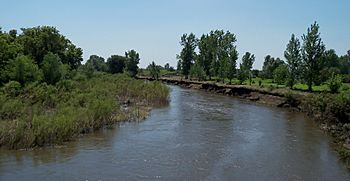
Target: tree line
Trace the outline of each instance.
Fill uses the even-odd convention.
[[[86,71],[84,72],[89,72],[90,75],[92,75],[94,71],[105,72],[113,74],[124,73],[128,74],[129,76],[134,77],[137,75],[139,67],[138,66],[140,59],[139,52],[138,54],[135,50],[131,50],[126,52],[125,51],[125,56],[117,55],[111,55],[106,62],[104,58],[97,55],[91,55],[87,61],[82,67],[82,69]]]
[[[227,78],[231,84],[232,79],[238,79],[241,85],[247,79],[251,85],[252,78],[257,76],[266,79],[272,79],[279,84],[286,84],[292,89],[297,82],[305,83],[311,92],[313,85],[319,85],[327,81],[333,80],[341,83],[341,78],[345,82],[349,81],[350,67],[350,50],[344,56],[338,56],[333,49],[326,50],[325,46],[321,38],[317,22],[314,22],[307,30],[307,32],[301,36],[302,42],[293,34],[292,34],[284,54],[285,61],[279,58],[275,58],[269,55],[266,56],[261,71],[252,69],[255,58],[254,54],[247,52],[243,55],[241,63],[237,67],[238,53],[236,47],[236,35],[228,31],[218,30],[213,31],[198,38],[192,33],[182,35],[180,42],[182,49],[178,56],[177,71],[183,75],[186,79],[189,77],[196,78],[200,80],[210,80],[214,77],[223,81]]]
[[[91,55],[86,64],[82,65],[83,58],[82,57],[83,52],[81,48],[77,47],[54,27],[46,26],[39,26],[31,28],[22,28],[19,34],[17,30],[3,31],[0,27],[0,86],[8,82],[13,81],[18,82],[22,87],[31,82],[44,82],[48,84],[56,84],[58,81],[72,78],[76,72],[84,72],[88,77],[92,75],[94,71],[108,72],[113,74],[125,72],[133,77],[137,75],[139,60],[139,54],[134,50],[126,51],[125,56],[113,55],[107,59],[106,63],[102,57],[95,55]]]

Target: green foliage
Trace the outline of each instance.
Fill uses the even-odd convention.
[[[258,82],[259,87],[262,87],[262,80],[260,78]]]
[[[16,58],[19,53],[23,51],[23,47],[18,41],[16,36],[6,33],[0,33],[0,86],[1,84],[1,83],[6,81],[5,68],[9,61]]]
[[[108,72],[113,74],[122,73],[125,67],[126,62],[126,60],[127,62],[126,57],[121,56],[117,55],[112,55],[111,57],[107,59],[107,62]]]
[[[48,26],[38,26],[40,27],[28,28],[23,28],[21,34],[17,34],[17,30],[10,30],[10,33],[4,32],[0,33],[0,85],[9,81],[10,80],[15,80],[17,79],[12,79],[13,75],[8,74],[14,74],[7,71],[10,63],[15,59],[21,55],[24,55],[32,59],[33,63],[37,65],[40,69],[43,66],[44,56],[50,53],[57,55],[62,63],[68,65],[70,68],[65,70],[76,69],[81,65],[82,57],[82,49],[78,48],[69,40],[59,33],[59,32],[56,28]],[[23,86],[24,83],[22,79],[20,82]]]
[[[308,99],[306,99],[306,103],[307,103],[309,109],[307,110],[310,114],[314,114],[321,113],[322,117],[326,122],[335,123],[335,124],[339,123],[343,124],[350,123],[350,94],[348,93],[332,94],[325,94],[325,93],[320,95],[316,94],[310,95]]]
[[[329,88],[331,93],[338,93],[340,88],[342,87],[342,77],[340,75],[336,75],[333,73],[331,77],[327,82],[327,84]]]
[[[350,50],[348,50],[346,55],[341,56],[339,59],[339,69],[341,74],[348,74],[349,76],[350,72]]]
[[[42,73],[39,69],[37,65],[28,56],[20,55],[15,59],[11,61],[10,61],[6,68],[6,75],[9,80],[13,80],[18,82],[23,86],[27,83],[36,81],[40,81],[42,77]]]
[[[44,77],[45,82],[49,84],[54,84],[60,80],[62,75],[61,72],[60,65],[61,67],[61,62],[59,56],[50,52],[46,55],[44,57],[43,62],[41,67]]]
[[[61,80],[55,86],[44,83],[34,84],[29,84],[20,90],[19,93],[13,94],[13,91],[0,91],[0,146],[5,146],[11,148],[24,148],[54,144],[59,144],[72,139],[79,134],[88,132],[119,121],[123,121],[129,119],[139,118],[138,116],[145,115],[143,107],[162,105],[168,103],[169,90],[166,86],[158,82],[147,82],[140,80],[136,80],[124,75],[97,74],[89,79],[71,80]],[[119,106],[125,102],[130,102],[129,108],[126,111]],[[14,82],[7,84],[17,84]],[[77,72],[77,76],[81,74]]]
[[[324,53],[325,49],[325,45],[324,45],[320,36],[319,30],[319,26],[315,21],[315,23],[311,25],[311,27],[307,29],[307,34],[302,36],[303,42],[302,50],[303,64],[303,70],[304,78],[308,86],[308,90],[312,92],[312,84],[315,83],[318,78],[319,74],[319,71],[323,68],[322,65],[322,57]]]
[[[23,53],[32,57],[39,66],[41,66],[44,56],[50,52],[57,54],[61,58],[62,62],[70,65],[74,69],[78,68],[82,60],[82,51],[80,48],[76,48],[71,42],[62,35],[59,32],[55,27],[45,26],[30,28],[22,28],[23,33],[18,37],[19,41],[23,46]]]
[[[94,70],[95,72],[94,66],[91,64],[86,64],[80,67],[80,71],[88,78],[91,78],[94,74]]]
[[[293,87],[300,75],[301,56],[300,51],[301,51],[299,39],[294,36],[296,35],[292,34],[291,38],[284,53],[284,57],[285,57],[287,61],[288,71],[288,76],[287,83],[290,88],[293,89]]]
[[[89,59],[87,60],[86,65],[91,64],[90,66],[92,66],[95,71],[106,72],[108,68],[106,62],[105,64],[104,58],[96,55],[91,55]]]
[[[190,35],[184,34],[181,38],[180,44],[184,47],[183,48],[179,56],[178,57],[181,61],[181,67],[182,73],[185,77],[187,80],[189,73],[190,69],[192,64],[194,63],[196,55],[195,50],[197,46],[197,43],[198,41],[193,33],[188,34]]]
[[[242,58],[242,63],[240,65],[240,73],[239,77],[241,81],[247,79],[249,79],[249,84],[251,85],[252,80],[252,76],[251,72],[252,66],[255,60],[255,56],[252,54],[248,52],[246,52],[244,56]]]
[[[204,70],[199,64],[195,63],[192,67],[191,65],[190,74],[191,80],[192,78],[196,78],[200,81],[205,79],[205,72]]]
[[[284,64],[282,64],[276,68],[273,73],[273,76],[276,83],[280,85],[285,83],[288,75],[288,69],[286,65]]]
[[[16,96],[20,93],[21,89],[21,86],[19,82],[15,81],[11,81],[7,83],[2,87],[3,92],[7,95],[8,95],[12,97]]]
[[[238,54],[235,44],[236,40],[236,36],[232,33],[228,31],[226,33],[222,30],[216,30],[211,32],[208,34],[202,35],[198,43],[199,53],[198,57],[196,58],[196,62],[204,69],[205,73],[210,78],[214,76],[220,77],[223,81],[227,78],[232,80],[236,73],[236,61],[238,58]]]
[[[81,64],[81,63],[83,60],[82,56],[83,54],[83,50],[80,48],[78,48],[74,45],[70,43],[69,42],[63,54],[62,61],[62,63],[67,64],[73,69],[77,69]]]
[[[13,95],[5,96],[6,95],[1,95],[0,98],[0,104],[1,102],[0,109],[0,120],[14,120],[24,115],[24,113],[26,110],[27,105],[24,103],[19,99],[13,99],[12,97],[8,97]]]
[[[238,58],[238,53],[236,49],[232,49],[230,53],[229,54],[229,58],[227,72],[226,77],[230,80],[230,84],[232,83],[232,79],[236,76],[237,69],[236,71],[237,62],[236,62]]]
[[[182,71],[182,61],[180,60],[179,59],[177,63],[177,67],[176,71],[177,73],[181,73]]]
[[[280,58],[276,58],[272,57],[269,55],[268,54],[265,58],[262,69],[262,78],[269,79],[273,78],[273,73],[277,67],[284,63]]]
[[[131,50],[125,53],[126,60],[125,65],[125,70],[131,77],[135,77],[137,75],[138,69],[138,65],[140,60],[139,55],[135,50]]]
[[[152,61],[152,62],[148,67],[147,69],[150,71],[150,74],[153,79],[158,79],[160,74],[160,70],[159,66],[156,65],[154,61]]]

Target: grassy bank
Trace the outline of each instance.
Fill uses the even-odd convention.
[[[303,101],[301,106],[303,111],[308,113],[308,115],[318,122],[321,128],[333,137],[336,144],[336,148],[341,158],[346,164],[349,170],[350,168],[350,93],[341,93],[339,94],[311,94],[306,97]]]
[[[136,80],[123,75],[114,75],[100,74],[88,79],[83,76],[77,76],[72,80],[63,80],[59,82],[54,86],[43,83],[33,83],[21,88],[18,82],[9,82],[1,88],[0,95],[0,146],[12,149],[25,148],[56,144],[60,144],[75,138],[78,134],[89,132],[107,125],[122,121],[134,119],[142,119],[147,115],[149,107],[167,104],[169,91],[166,86],[158,82],[146,82],[142,80]]]

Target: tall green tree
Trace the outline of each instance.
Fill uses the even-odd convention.
[[[183,48],[179,56],[182,66],[181,64],[182,73],[185,77],[185,79],[187,79],[189,74],[190,69],[192,64],[194,63],[196,55],[195,51],[197,44],[198,41],[193,33],[188,34],[190,35],[184,34],[181,38],[180,44]]]
[[[170,66],[169,63],[166,63],[164,66],[165,71],[166,70],[170,70]]]
[[[177,66],[176,71],[178,74],[182,72],[182,63],[180,59],[179,59],[177,63]]]
[[[40,27],[28,28],[22,28],[22,34],[18,36],[19,41],[23,46],[23,53],[32,57],[35,62],[41,67],[44,56],[50,52],[58,55],[61,59],[63,63],[70,64],[71,68],[76,69],[81,64],[82,58],[82,49],[78,48],[69,40],[59,33],[59,32],[55,27],[47,26],[38,26]]]
[[[83,61],[82,55],[83,53],[82,49],[77,47],[74,45],[70,43],[70,40],[65,51],[64,52],[63,57],[61,58],[63,63],[66,64],[68,64],[72,69],[76,69],[80,66],[82,61]]]
[[[307,29],[307,33],[302,36],[303,42],[302,50],[303,64],[304,69],[303,70],[304,78],[308,86],[308,90],[312,92],[312,86],[315,81],[316,81],[320,71],[323,67],[322,66],[322,57],[325,50],[325,45],[324,45],[320,36],[319,29],[319,25],[315,22],[311,26],[311,27]]]
[[[86,64],[91,64],[94,69],[94,70],[102,72],[106,72],[108,69],[107,64],[105,62],[104,58],[97,55],[91,55],[87,61]]]
[[[125,65],[127,60],[126,57],[118,55],[113,55],[107,59],[107,68],[109,73],[115,74],[119,73],[123,73],[124,68],[125,70]]]
[[[350,50],[348,50],[346,55],[341,56],[339,59],[339,62],[340,66],[339,64],[340,73],[343,74],[350,74]]]
[[[262,78],[269,79],[273,78],[273,71],[279,66],[284,63],[280,58],[275,58],[270,55],[267,55],[265,58],[262,69]]]
[[[220,76],[222,80],[229,77],[230,71],[232,68],[232,61],[236,61],[238,59],[236,59],[238,55],[236,55],[236,47],[234,44],[236,41],[236,36],[232,33],[228,32],[230,31],[225,32],[222,30],[216,30],[215,32],[217,39],[218,37],[217,43],[218,41],[217,50],[217,55],[219,64],[219,78]]]
[[[152,62],[148,67],[147,69],[150,71],[150,74],[152,78],[158,80],[158,79],[160,75],[160,71],[159,66],[156,65],[154,61],[152,61]]]
[[[1,32],[0,35],[0,85],[6,81],[6,77],[5,70],[6,65],[8,64],[10,60],[15,59],[19,54],[23,53],[23,47],[18,41],[17,36],[16,32],[12,31],[11,30],[12,33]]]
[[[227,68],[228,70],[227,74],[227,78],[228,78],[230,82],[229,82],[231,85],[232,81],[232,80],[235,76],[237,72],[236,70],[238,55],[238,53],[236,49],[232,49],[229,55],[229,61],[228,61],[229,63]]]
[[[245,79],[249,79],[249,83],[251,86],[252,79],[252,75],[251,71],[253,64],[255,60],[255,58],[254,54],[249,53],[251,52],[246,52],[244,56],[242,58],[242,63],[240,65],[241,77],[242,75]]]
[[[201,66],[204,70],[207,76],[208,74],[209,78],[210,80],[211,78],[211,77],[216,75],[217,71],[217,68],[215,67],[217,59],[217,40],[216,36],[213,31],[209,33],[211,34],[202,35],[198,43],[199,53],[198,57],[198,61]]]
[[[321,66],[322,68],[318,77],[317,76],[316,84],[320,84],[325,82],[334,74],[340,74],[341,72],[341,68],[340,59],[336,53],[334,49],[330,49],[325,51],[321,60]]]
[[[125,66],[125,70],[131,77],[135,77],[137,75],[138,71],[138,65],[140,60],[139,53],[138,54],[135,50],[131,50],[125,53],[126,61]]]
[[[56,84],[61,78],[60,66],[62,65],[61,61],[58,55],[54,54],[51,52],[44,56],[41,68],[44,76],[44,81],[49,84]]]
[[[293,33],[284,53],[284,57],[285,57],[287,61],[288,73],[287,83],[292,90],[293,88],[293,87],[297,79],[299,78],[300,74],[301,56],[301,52],[300,43],[298,39],[298,37],[297,39]]]

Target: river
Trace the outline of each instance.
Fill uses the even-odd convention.
[[[170,86],[171,90],[171,101],[168,107],[153,109],[146,121],[122,123],[111,129],[106,129],[82,136],[76,140],[59,147],[47,147],[29,151],[21,150],[0,150],[0,180],[134,180],[338,180],[350,180],[350,174],[338,157],[331,144],[331,140],[319,129],[315,123],[302,113],[291,112],[285,109],[271,107],[229,97],[174,86]]]

